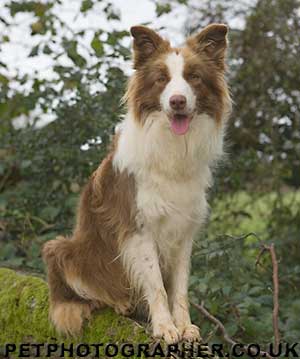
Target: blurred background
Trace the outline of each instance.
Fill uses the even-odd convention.
[[[230,25],[228,63],[228,78],[235,107],[228,127],[226,151],[228,155],[216,171],[216,182],[210,194],[211,212],[209,225],[195,242],[190,289],[191,300],[198,303],[204,300],[207,308],[223,322],[230,335],[238,341],[267,343],[273,340],[272,317],[273,300],[272,265],[267,253],[255,264],[262,244],[274,243],[279,262],[280,302],[279,328],[283,341],[300,341],[300,335],[300,97],[300,0],[250,0],[244,1],[198,0],[126,0],[39,0],[25,1],[0,0],[0,266],[44,274],[45,269],[41,260],[40,249],[44,242],[60,234],[69,234],[72,229],[77,200],[82,186],[103,157],[112,134],[124,111],[119,104],[127,79],[131,72],[129,27],[141,23],[158,30],[175,45],[180,45],[186,36],[212,22],[224,22]],[[216,328],[192,309],[193,320],[201,326],[203,339],[215,342],[222,341]]]

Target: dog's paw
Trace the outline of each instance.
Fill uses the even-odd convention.
[[[181,338],[178,330],[175,325],[171,322],[169,323],[159,323],[155,325],[153,325],[153,336],[156,338],[160,339],[164,339],[167,344],[174,344],[179,342]]]
[[[190,324],[183,328],[182,333],[182,340],[188,342],[196,342],[201,340],[200,332],[198,327],[196,325]]]

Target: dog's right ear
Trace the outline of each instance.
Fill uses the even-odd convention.
[[[227,25],[223,24],[210,24],[204,28],[201,32],[187,39],[187,44],[194,52],[198,54],[205,53],[210,59],[214,61],[222,68],[224,68],[224,62],[225,54],[227,46],[227,35],[228,29]]]
[[[147,60],[156,54],[161,52],[166,51],[170,48],[170,44],[154,31],[144,26],[134,26],[130,28],[130,32],[134,39],[133,45],[134,53],[134,68],[136,69],[143,65]]]

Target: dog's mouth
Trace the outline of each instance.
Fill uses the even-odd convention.
[[[187,133],[188,132],[191,120],[191,117],[187,114],[183,114],[175,113],[170,116],[171,128],[172,132],[177,135],[183,135]]]

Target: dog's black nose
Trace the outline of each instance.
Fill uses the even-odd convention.
[[[172,96],[171,97],[169,101],[170,105],[170,106],[172,109],[177,111],[179,110],[183,110],[185,108],[186,104],[186,97],[182,95],[174,95]]]

